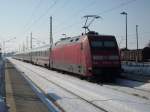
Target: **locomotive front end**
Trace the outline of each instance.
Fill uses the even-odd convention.
[[[91,55],[92,61],[91,66],[92,66],[90,71],[91,71],[93,76],[100,78],[106,78],[110,79],[114,78],[120,74],[121,66],[120,57],[118,47],[116,40],[114,36],[100,35],[95,35],[93,36],[89,36],[89,40],[91,51]]]

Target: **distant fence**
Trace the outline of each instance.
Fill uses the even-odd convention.
[[[123,62],[122,65],[122,67],[125,73],[126,72],[136,74],[150,76],[150,63],[143,63],[129,62]]]
[[[131,66],[138,67],[150,67],[150,62],[135,62],[127,61],[123,61],[122,64],[123,65]]]

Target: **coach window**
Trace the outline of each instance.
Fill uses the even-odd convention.
[[[46,55],[46,50],[45,52],[45,57]]]
[[[45,56],[45,51],[43,51],[43,56]]]

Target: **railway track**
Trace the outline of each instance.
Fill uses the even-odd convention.
[[[150,100],[150,90],[147,90],[140,88],[133,87],[129,85],[124,85],[116,81],[117,82],[106,84],[105,83],[101,84],[103,83],[99,84],[99,85],[113,90],[124,93],[138,97],[143,98],[149,100]],[[56,75],[58,76],[55,75],[55,77],[61,78],[62,80],[66,80],[68,82],[72,83],[72,79],[71,81],[67,79],[69,78],[68,77],[64,77],[60,76]],[[40,71],[45,72],[45,69],[44,71],[42,67],[42,69],[40,68],[39,67]],[[120,80],[118,81],[123,80],[125,80],[120,78],[115,80]],[[62,74],[60,75],[64,75],[66,74]],[[76,82],[74,81],[74,83],[78,83]],[[68,75],[67,73],[66,75]],[[130,81],[132,81],[131,79]]]
[[[110,84],[104,83],[100,83],[99,85],[107,88],[112,89],[116,91],[124,93],[138,97],[144,98],[145,99],[150,100],[150,91],[148,90],[147,90],[140,88],[133,87],[129,85],[124,85],[118,82],[113,82],[115,83],[108,83]],[[71,83],[72,83],[72,79],[71,81],[69,80],[67,79],[69,78],[58,76],[54,76],[60,78],[63,80],[65,80]],[[123,79],[115,79],[118,80],[125,80]],[[42,70],[41,68],[40,70],[44,72],[43,68]],[[63,73],[62,75],[64,75]],[[66,75],[68,75],[67,73]]]
[[[103,87],[104,87],[115,90],[116,91],[117,91],[131,95],[142,98],[148,100],[150,100],[150,92],[145,90],[143,92],[143,89],[138,89],[133,87],[125,86],[124,86],[120,84],[111,84],[107,85],[109,84],[104,84]]]
[[[35,67],[35,66],[32,68],[28,67],[23,64],[21,65],[29,72],[27,73],[31,73],[31,72],[35,75],[48,81],[68,92],[81,99],[82,100],[83,100],[93,106],[101,111],[105,112],[112,111],[110,110],[111,106],[109,109],[106,109],[106,106],[103,104],[96,103],[98,102],[96,101],[103,102],[107,101],[111,101],[114,99],[110,99],[106,98],[107,99],[99,98],[101,97],[97,94],[91,91],[85,90],[82,88],[76,88],[76,86],[74,85],[76,85],[80,86],[80,82],[79,82],[75,80],[69,80],[71,79],[75,79],[79,80],[78,79],[73,77],[68,78],[66,78],[70,76],[64,75],[63,77],[58,75],[53,75],[53,79],[47,78],[48,77],[42,74],[46,74],[48,70],[38,67]],[[125,93],[125,92],[124,92],[121,90],[103,85],[102,88],[105,88],[113,90],[119,92]],[[70,86],[64,84],[60,82],[60,80],[64,80],[63,81],[67,82]],[[84,85],[85,89],[87,87],[86,85],[87,81],[82,81]],[[79,91],[79,92],[72,91],[69,87],[71,87],[75,89],[77,91]],[[142,98],[142,96],[137,95],[137,96],[132,94],[126,93],[130,95],[131,95]],[[89,96],[89,98],[82,96],[85,95],[84,94],[88,96]],[[93,88],[95,85],[97,88],[97,84],[93,84]],[[80,91],[83,94],[83,95],[79,94]],[[34,70],[38,68],[38,71]],[[59,79],[59,81],[56,80],[54,79]],[[116,108],[115,112],[117,110]],[[99,84],[98,86],[100,86]],[[127,112],[126,110],[125,112]],[[54,71],[53,72],[54,74]]]
[[[150,83],[145,83],[143,82],[130,79],[128,79],[124,78],[126,79],[118,78],[115,83],[115,85],[124,86],[125,87],[132,88],[132,89],[146,92],[150,93],[150,88],[143,88],[139,86],[141,86],[147,84],[149,84],[150,86]],[[123,83],[120,83],[124,81],[126,81],[126,84],[121,84]],[[131,83],[133,83],[133,85],[128,84],[128,82]]]

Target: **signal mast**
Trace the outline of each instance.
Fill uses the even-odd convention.
[[[95,19],[102,18],[100,16],[96,15],[85,15],[84,18],[86,19],[85,22],[84,26],[82,28],[86,29],[85,30],[85,34],[87,33],[87,29],[89,33],[90,31],[89,26],[93,23]],[[89,22],[88,23],[88,21],[89,21]]]

